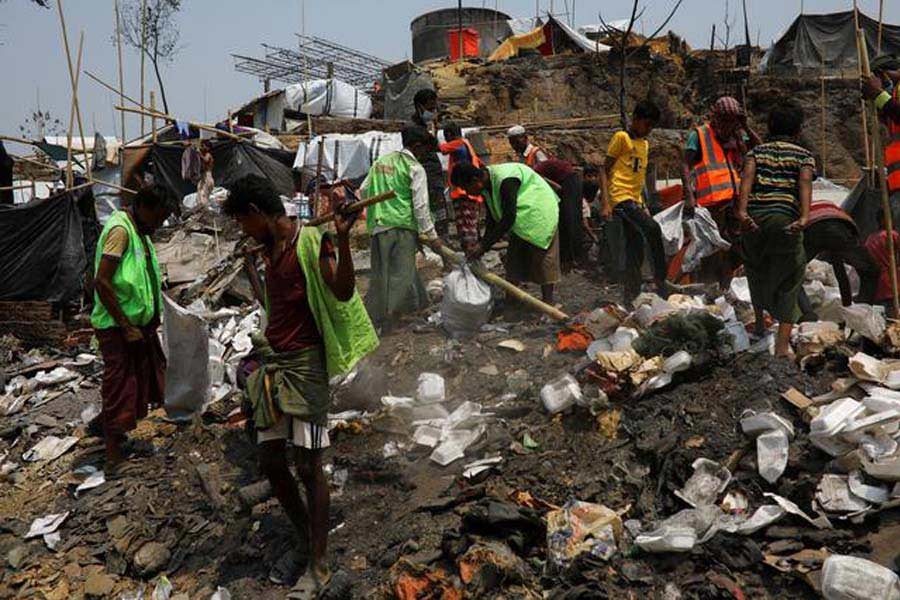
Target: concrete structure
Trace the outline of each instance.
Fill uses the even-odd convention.
[[[448,31],[457,29],[459,25],[459,17],[457,8],[447,8],[426,13],[414,19],[411,23],[413,62],[418,63],[428,60],[449,57]],[[504,13],[487,8],[463,7],[462,12],[462,27],[475,29],[480,35],[480,57],[487,57],[505,39],[512,33],[507,21],[511,18]]]

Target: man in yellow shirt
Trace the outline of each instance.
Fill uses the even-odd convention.
[[[667,267],[660,226],[652,217],[644,204],[642,193],[646,174],[649,145],[647,138],[660,117],[660,110],[647,100],[636,105],[629,130],[616,132],[610,141],[604,169],[600,171],[601,217],[605,220],[621,221],[624,238],[624,256],[610,256],[613,265],[620,265],[618,269],[624,288],[624,301],[628,306],[641,291],[641,269],[644,257],[644,242],[649,246],[657,292],[664,298],[668,296],[669,288],[666,281],[666,271]]]

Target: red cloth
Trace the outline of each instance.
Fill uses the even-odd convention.
[[[840,219],[845,221],[852,225],[855,230],[856,225],[852,218],[844,211],[837,206],[829,202],[815,202],[810,205],[810,212],[807,227],[813,224],[824,220],[833,219]]]
[[[265,334],[270,346],[277,352],[288,352],[322,344],[323,341],[308,302],[305,277],[297,257],[296,242],[292,242],[287,250],[273,262],[266,260],[266,288],[268,299],[268,323]],[[327,253],[333,253],[333,247],[327,240],[322,245]]]
[[[570,176],[575,173],[575,169],[572,164],[565,160],[553,158],[548,159],[540,162],[532,169],[543,177],[560,185]]]
[[[892,293],[890,281],[890,256],[887,246],[887,236],[885,231],[881,230],[873,233],[866,239],[865,246],[870,255],[879,267],[880,275],[874,301],[879,302],[892,299]],[[895,250],[900,246],[900,237],[895,230],[893,234]]]
[[[581,352],[585,351],[594,340],[593,336],[589,333],[584,325],[573,325],[557,333],[557,351],[561,352],[572,351]]]
[[[105,437],[118,437],[135,428],[138,420],[147,416],[148,405],[161,406],[164,400],[166,360],[161,347],[157,333],[158,324],[153,323],[141,329],[144,337],[140,342],[128,343],[121,328],[113,328],[95,331],[104,363],[104,371],[101,392],[102,402],[101,421]]]
[[[475,244],[479,241],[479,233],[478,229],[480,212],[480,203],[475,201],[471,200],[469,196],[454,198],[454,206],[458,236],[464,247]]]

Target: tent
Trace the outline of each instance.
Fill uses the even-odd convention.
[[[93,254],[99,229],[92,215],[93,198],[88,187],[75,193],[65,191],[48,197],[13,207],[0,207],[0,301],[45,301],[55,303],[64,303],[78,298],[82,291],[83,276]]]
[[[546,56],[570,52],[574,53],[591,52],[607,52],[609,47],[592,40],[551,15],[547,15],[547,21],[529,32],[511,36],[504,41],[491,55],[487,60],[492,61],[503,60],[518,55],[521,50],[529,49],[536,50],[542,55]]]
[[[227,187],[236,180],[248,174],[255,174],[268,178],[279,193],[290,197],[293,192],[292,166],[294,157],[293,153],[283,150],[258,148],[250,143],[230,140],[211,140],[214,163],[213,175],[216,185]],[[136,189],[140,186],[140,178],[148,174],[169,192],[169,199],[174,206],[180,206],[184,196],[196,191],[196,185],[182,178],[181,169],[182,156],[185,149],[183,145],[151,144],[136,146],[125,146],[124,153],[123,179],[127,188]]]
[[[855,75],[858,66],[854,11],[817,15],[801,14],[788,29],[766,52],[760,66],[761,72],[777,75],[787,75],[833,73],[844,73]],[[878,22],[860,12],[859,23],[865,33],[870,59],[877,55]],[[900,54],[900,26],[884,24],[883,28],[882,53]]]
[[[300,123],[304,115],[365,119],[370,117],[372,112],[372,102],[369,96],[352,85],[336,79],[318,79],[290,85],[283,89],[271,91],[249,102],[233,113],[237,115],[239,124],[265,130],[284,132],[292,130],[292,122]]]

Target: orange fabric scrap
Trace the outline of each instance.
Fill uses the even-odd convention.
[[[584,352],[594,340],[593,336],[589,333],[584,325],[573,325],[557,334],[557,343],[556,347],[559,352],[573,351],[578,352]]]

